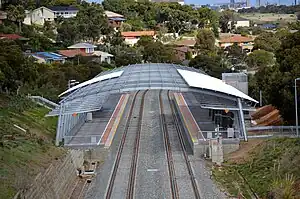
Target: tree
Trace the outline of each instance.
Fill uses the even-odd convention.
[[[80,32],[81,39],[84,40],[96,41],[101,37],[99,36],[107,34],[112,31],[111,30],[107,22],[107,17],[105,16],[103,8],[98,4],[94,3],[91,4],[84,2],[81,6],[75,18],[77,26],[78,26],[78,32],[76,33]]]
[[[212,56],[200,54],[190,61],[189,66],[201,69],[209,75],[210,75],[217,78],[221,78],[222,75],[220,75],[224,72],[228,71],[228,69],[224,66],[222,64],[221,57],[219,56]]]
[[[146,47],[148,45],[153,43],[153,38],[150,36],[141,36],[136,45],[140,47]]]
[[[139,49],[129,47],[125,46],[116,46],[113,53],[115,57],[115,64],[117,67],[124,66],[131,64],[142,63],[142,55]]]
[[[226,10],[222,12],[219,20],[220,26],[222,32],[225,33],[229,32],[229,27],[228,25],[230,21],[233,21],[233,11],[229,10]]]
[[[260,88],[264,94],[264,98],[266,103],[271,104],[277,107],[285,120],[290,123],[295,123],[294,110],[294,89],[293,85],[294,79],[300,76],[300,32],[295,33],[291,34],[282,39],[279,49],[275,52],[276,60],[278,63],[271,67],[263,67],[258,70],[254,76],[253,80],[255,85],[249,90],[253,96],[257,95],[257,91],[253,88]]]
[[[280,41],[273,33],[269,32],[263,32],[263,33],[259,35],[259,36],[255,38],[254,43],[254,49],[267,50],[265,51],[274,52],[280,47]]]
[[[188,14],[188,13],[178,10],[174,10],[166,9],[167,14],[168,12],[167,26],[170,31],[171,29],[173,33],[175,33],[179,34],[184,30],[185,30],[189,22],[190,18],[190,17]]]
[[[143,53],[143,57],[145,62],[162,63],[177,63],[178,61],[171,46],[167,46],[163,44],[160,42],[155,42],[151,41],[153,42],[148,42],[147,45],[144,46]]]
[[[229,67],[230,68],[235,67],[233,68],[239,70],[244,69],[247,67],[245,61],[247,54],[243,51],[242,47],[237,44],[235,44],[230,46],[225,49],[225,57],[224,59],[226,63]]]
[[[121,24],[120,31],[122,32],[131,31],[132,27],[131,24],[124,22]]]
[[[255,69],[259,69],[263,67],[267,67],[272,66],[275,64],[275,61],[273,53],[263,50],[256,50],[248,56],[246,60],[247,63],[249,68]]]
[[[79,32],[78,26],[76,20],[71,18],[72,19],[67,19],[63,20],[62,25],[61,23],[57,29],[57,30],[58,33],[57,38],[58,41],[62,41],[65,45],[66,46],[72,45],[73,44],[81,38],[81,32]]]
[[[1,86],[2,86],[1,90],[6,90],[10,92],[14,92],[19,90],[21,86],[27,83],[32,83],[37,77],[36,65],[29,59],[24,57],[23,53],[20,48],[15,42],[6,40],[0,40],[0,46],[6,50],[0,51],[0,67],[2,75]]]
[[[24,7],[21,5],[9,5],[7,9],[7,15],[8,19],[9,19],[18,23],[19,25],[19,32],[22,32],[22,27],[21,29],[22,23],[24,20],[26,16]]]
[[[215,40],[214,33],[209,29],[203,28],[205,29],[200,29],[197,35],[197,39],[195,47],[199,52],[205,54],[215,52]]]
[[[120,32],[114,32],[106,36],[104,40],[103,40],[106,45],[113,46],[120,46],[124,45],[124,39],[121,34]]]

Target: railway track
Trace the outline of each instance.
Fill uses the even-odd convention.
[[[161,126],[163,134],[167,158],[170,181],[171,189],[171,194],[173,199],[178,199],[179,197],[178,187],[177,185],[175,172],[174,163],[172,155],[172,151],[170,142],[169,138],[169,134],[167,124],[165,115],[164,111],[164,107],[162,97],[162,90],[160,90],[159,97],[160,106],[161,124],[162,124]]]
[[[183,134],[173,103],[170,96],[170,91],[168,91],[167,96],[168,96],[168,100],[171,110],[172,116],[172,120],[175,126],[178,136],[180,143],[180,147],[181,147],[184,158],[190,178],[195,197],[196,199],[200,199],[201,198],[200,194],[191,164],[188,157],[186,147],[184,141]],[[170,176],[171,188],[173,198],[179,198],[178,189],[176,181],[174,166],[174,163],[172,157],[172,150],[170,146],[169,137],[168,127],[166,122],[162,97],[162,91],[161,89],[159,96],[160,105],[162,121],[162,127],[164,135],[166,146],[168,162]]]
[[[127,199],[132,199],[134,196],[134,190],[136,171],[137,160],[138,158],[139,144],[141,128],[143,113],[144,106],[145,96],[148,90],[147,90],[142,93],[141,99],[141,103],[139,109],[138,120],[134,145],[130,171],[128,184],[126,196]],[[110,199],[112,195],[114,185],[117,173],[124,146],[129,129],[132,119],[137,117],[133,117],[133,113],[135,108],[135,102],[137,101],[137,97],[141,91],[137,91],[134,96],[132,103],[130,107],[128,116],[125,127],[125,130],[121,139],[121,142],[119,146],[116,159],[114,165],[113,170],[108,186],[105,197],[106,199]]]

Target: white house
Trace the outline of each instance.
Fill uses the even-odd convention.
[[[43,26],[46,21],[52,21],[59,16],[64,18],[68,18],[75,17],[77,14],[78,10],[76,7],[68,6],[55,6],[51,7],[41,7],[36,9],[32,11],[25,11],[26,15],[26,16],[23,22],[24,24],[29,25],[34,24]]]
[[[26,16],[23,22],[24,24],[28,25],[35,24],[40,25],[44,25],[45,21],[54,21],[54,13],[53,11],[46,7],[41,7],[31,11],[26,11]]]
[[[242,27],[250,27],[250,20],[243,18],[242,18],[238,16],[234,16],[234,17],[233,21],[229,21],[228,24],[228,28],[231,29],[233,28],[234,26],[235,28]],[[233,25],[233,27],[231,26]]]
[[[54,17],[57,18],[59,16],[65,18],[71,18],[76,16],[78,11],[79,11],[78,8],[71,6],[53,6],[48,8],[51,9],[54,13]]]

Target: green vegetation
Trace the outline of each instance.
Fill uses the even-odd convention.
[[[17,96],[14,97],[5,95],[0,95],[0,132],[1,136],[0,147],[0,155],[1,159],[0,164],[0,175],[1,179],[0,186],[0,198],[12,198],[18,190],[24,190],[29,187],[32,180],[37,174],[47,168],[52,161],[62,156],[65,152],[63,149],[55,147],[53,144],[54,137],[55,137],[57,118],[53,117],[45,118],[44,116],[50,110],[36,105],[34,103],[23,97]],[[27,131],[25,132],[17,127],[21,127]]]
[[[231,195],[236,196],[242,194],[245,198],[249,198],[253,197],[253,192],[261,198],[288,199],[299,198],[300,196],[299,188],[300,184],[300,171],[299,167],[300,161],[300,139],[282,138],[278,138],[274,139],[271,139],[264,142],[250,151],[249,156],[246,161],[241,162],[237,162],[229,158],[229,161],[224,164],[224,167],[214,169],[213,172],[214,178],[222,185],[227,188],[227,190]]]

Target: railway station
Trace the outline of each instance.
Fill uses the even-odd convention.
[[[192,68],[173,64],[151,63],[146,64],[141,64],[131,65],[104,72],[92,79],[75,86],[64,92],[60,96],[62,99],[59,106],[48,114],[48,116],[59,116],[56,140],[57,146],[62,140],[65,146],[92,146],[103,145],[108,138],[107,132],[111,130],[114,122],[119,120],[124,110],[130,96],[136,91],[151,90],[168,90],[175,94],[175,101],[180,111],[183,111],[185,116],[190,117],[186,122],[190,123],[193,119],[197,125],[197,139],[203,139],[216,136],[212,132],[219,126],[223,137],[234,137],[242,139],[248,139],[245,130],[244,116],[243,111],[251,111],[257,102],[253,99],[235,88],[224,83],[220,80],[207,75],[202,71]],[[234,135],[226,133],[228,128],[233,129]],[[192,134],[196,134],[196,132],[191,132]]]
[[[130,65],[104,72],[92,79],[77,85],[67,90],[60,95],[62,99],[59,105],[47,115],[59,117],[55,144],[78,149],[100,149],[105,152],[105,161],[89,193],[87,198],[155,198],[224,198],[221,193],[210,190],[216,189],[204,172],[197,170],[204,166],[199,157],[206,153],[210,140],[222,138],[224,153],[232,151],[239,146],[239,140],[247,140],[244,114],[254,109],[257,101],[235,88],[216,78],[212,77],[197,69],[180,65],[160,63],[147,63]],[[207,187],[199,187],[198,182],[207,179]]]

